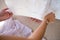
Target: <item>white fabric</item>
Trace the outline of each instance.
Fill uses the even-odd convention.
[[[0,22],[0,30],[2,27],[1,26],[3,26],[5,22],[6,21],[1,21],[3,22]]]
[[[39,19],[43,19],[46,14],[47,16],[48,12],[49,12],[53,11],[56,15],[56,19],[60,19],[60,15],[59,17],[60,11],[60,0],[5,0],[6,5],[10,8],[15,15],[20,15],[24,16],[33,17]]]
[[[54,11],[56,15],[56,19],[60,19],[60,0],[52,0],[51,3],[51,7]]]
[[[12,18],[8,19],[4,24],[3,27],[0,31],[0,35],[12,35],[22,37],[27,37],[32,33],[32,29],[31,29],[17,20],[12,20]]]

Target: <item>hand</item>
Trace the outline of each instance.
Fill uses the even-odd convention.
[[[44,21],[45,20],[49,22],[54,22],[55,20],[55,14],[52,12],[50,13],[44,17]]]
[[[5,11],[9,9],[3,9],[0,13],[0,21],[2,21],[10,18],[13,14],[12,12]]]

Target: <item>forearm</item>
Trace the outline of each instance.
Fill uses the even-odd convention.
[[[21,37],[13,36],[1,35],[0,36],[0,40],[32,40],[30,39]]]
[[[44,35],[45,32],[47,27],[47,22],[45,21],[43,21],[38,28],[34,31],[32,35],[28,37],[30,38],[38,40],[41,40]]]

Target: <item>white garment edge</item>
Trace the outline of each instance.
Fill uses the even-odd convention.
[[[19,10],[19,7],[18,10],[16,10],[13,7],[11,7],[11,5],[8,5],[8,3],[7,0],[5,0],[6,5],[7,4],[7,7],[9,7],[12,10],[13,13],[15,13],[16,15],[22,15],[22,16],[33,17],[33,18],[37,18],[37,19],[43,20],[44,16],[45,16],[51,12],[53,12],[56,15],[56,19],[60,19],[58,15],[60,13],[56,12],[56,10],[52,7],[52,4],[51,4],[52,2],[54,3],[52,0],[43,0],[43,1],[47,1],[47,5],[46,6],[49,6],[45,8],[45,11],[43,11],[41,15],[39,14],[37,15],[37,14],[32,14],[32,15],[29,15],[29,14],[25,15],[23,13],[19,14],[20,13],[20,11],[18,11]],[[33,2],[34,3],[36,0],[32,0],[32,1],[35,1]],[[17,13],[16,11],[18,11]],[[57,7],[57,4],[56,4]],[[23,0],[24,1],[24,0]],[[29,0],[28,0],[29,1]],[[39,0],[38,0],[39,1]],[[58,0],[57,0],[58,1]],[[10,3],[10,2],[9,3]],[[57,9],[58,10],[58,9]],[[15,10],[15,11],[14,10]],[[14,11],[14,12],[13,12]],[[37,12],[38,13],[38,12]],[[40,16],[39,16],[40,15]]]

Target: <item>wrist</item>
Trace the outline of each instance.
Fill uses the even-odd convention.
[[[43,20],[43,24],[44,23],[48,24],[49,23],[48,20]]]

